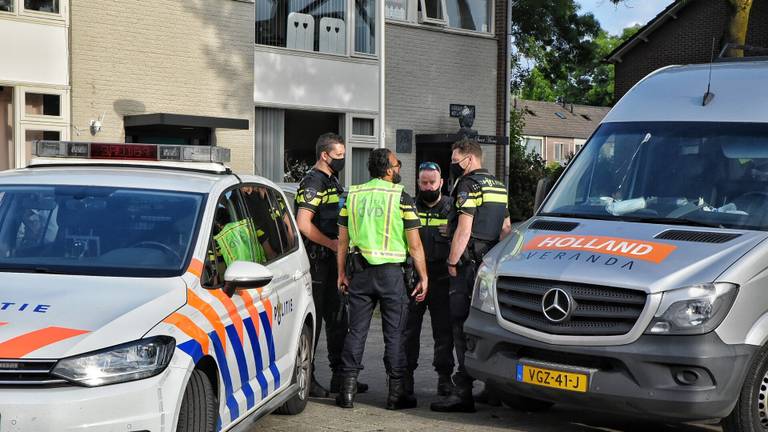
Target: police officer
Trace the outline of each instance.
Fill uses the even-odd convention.
[[[406,352],[408,368],[407,391],[412,394],[414,372],[417,368],[420,349],[420,339],[423,316],[428,308],[430,313],[434,348],[433,366],[438,375],[437,393],[441,396],[448,396],[453,388],[451,377],[454,368],[453,345],[453,338],[450,317],[448,287],[448,271],[445,263],[449,253],[450,242],[447,231],[449,215],[453,212],[453,199],[441,194],[443,183],[440,166],[433,162],[425,162],[419,165],[418,190],[416,205],[421,224],[420,235],[426,257],[429,282],[428,294],[424,302],[411,302],[406,329]]]
[[[330,367],[333,373],[330,386],[331,392],[338,392],[341,380],[339,369],[341,362],[341,353],[347,331],[347,323],[336,318],[340,305],[340,300],[336,285],[336,259],[338,231],[337,222],[341,195],[344,191],[338,180],[338,173],[343,170],[345,162],[345,143],[341,136],[331,133],[320,135],[316,143],[316,163],[302,180],[296,195],[297,217],[298,228],[303,236],[310,261],[314,300],[317,312],[317,321],[315,339],[315,351],[324,320],[325,322],[327,350]],[[315,397],[328,397],[329,392],[315,380],[314,363],[310,396]],[[367,391],[367,385],[360,383],[357,390],[361,393]]]
[[[405,286],[403,266],[408,254],[412,257],[419,281],[410,295],[421,303],[427,294],[428,278],[423,250],[418,232],[420,224],[412,201],[400,184],[400,163],[389,149],[375,149],[369,156],[368,167],[372,180],[362,185],[353,186],[339,216],[338,286],[340,291],[349,295],[349,317],[350,329],[345,341],[342,356],[342,368],[344,375],[341,391],[335,400],[338,406],[345,408],[353,408],[357,377],[362,367],[362,358],[366,339],[375,305],[380,304],[385,346],[385,363],[389,377],[389,392],[386,403],[386,409],[399,409],[416,407],[416,401],[405,393],[404,382],[406,363],[404,348],[404,329],[407,319],[409,296]],[[347,276],[348,266],[351,277]]]
[[[472,393],[473,378],[467,373],[464,364],[466,341],[463,329],[463,325],[469,314],[470,303],[476,272],[485,254],[496,244],[511,232],[511,227],[507,205],[508,195],[503,183],[498,180],[482,167],[482,150],[478,142],[464,138],[454,143],[452,150],[451,175],[457,179],[451,195],[454,199],[457,216],[452,219],[451,228],[453,235],[447,263],[450,279],[449,301],[458,369],[454,376],[454,390],[451,395],[431,405],[432,411],[449,412],[474,412],[475,408]]]

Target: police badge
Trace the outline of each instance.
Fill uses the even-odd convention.
[[[317,196],[317,190],[316,190],[312,188],[307,188],[309,189],[305,189],[303,193],[305,202],[310,202],[314,200]]]
[[[463,207],[464,203],[467,201],[468,197],[468,193],[462,191],[457,194],[457,198],[456,199],[457,203],[457,207]]]

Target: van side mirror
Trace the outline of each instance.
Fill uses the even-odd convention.
[[[224,275],[224,285],[223,290],[230,298],[237,290],[263,287],[269,284],[275,275],[266,267],[257,263],[245,261],[235,261],[229,265]]]
[[[550,178],[546,177],[539,180],[537,184],[534,202],[534,213],[538,210],[552,187],[552,182]]]

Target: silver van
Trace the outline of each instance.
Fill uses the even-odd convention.
[[[768,115],[768,62],[744,61],[695,66],[675,66],[656,71],[640,82],[613,108],[532,217],[486,256],[476,279],[470,316],[464,328],[468,338],[467,369],[511,404],[540,408],[558,402],[594,409],[679,421],[722,418],[725,431],[768,431]]]

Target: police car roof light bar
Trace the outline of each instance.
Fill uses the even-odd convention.
[[[32,155],[44,158],[66,158],[89,159],[183,162],[228,163],[231,157],[230,149],[208,146],[176,145],[125,143],[97,143],[62,141],[38,140],[33,143]]]

